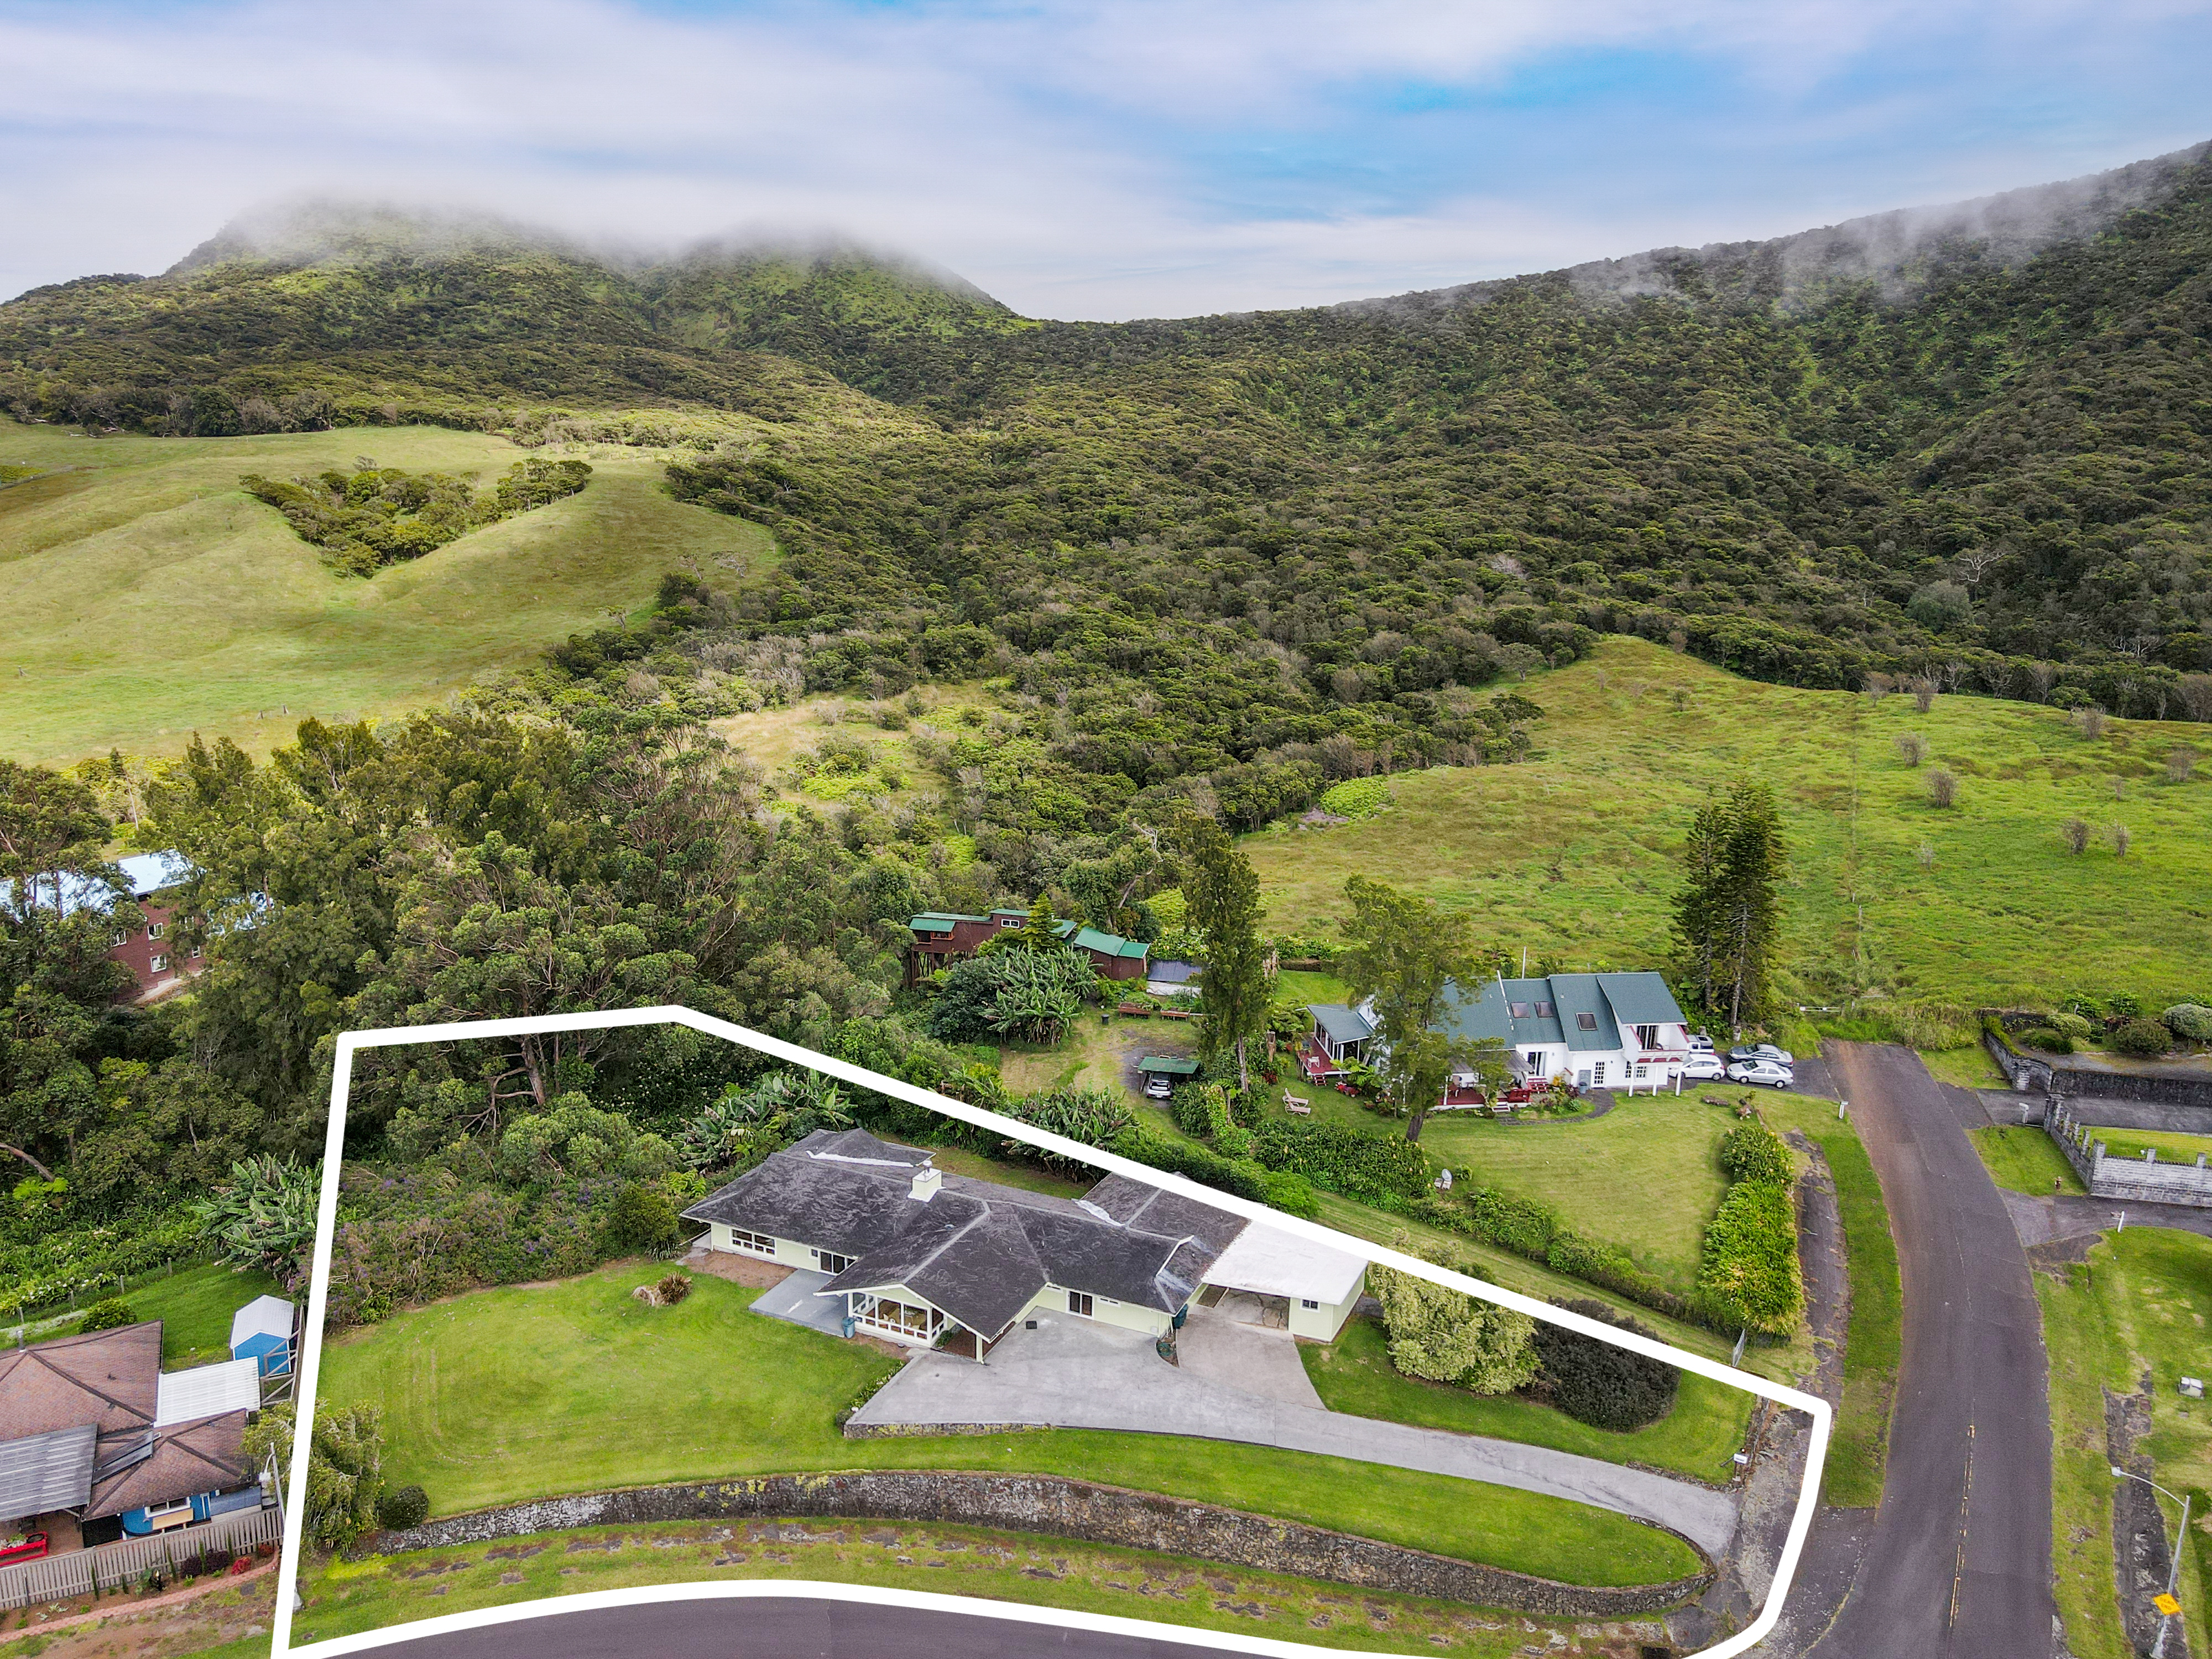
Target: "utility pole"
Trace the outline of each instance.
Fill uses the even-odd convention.
[[[2179,1528],[2169,1553],[2169,1574],[2164,1591],[2153,1601],[2161,1618],[2150,1659],[2163,1659],[2171,1621],[2179,1608],[2173,1594],[2178,1577],[2181,1550],[2185,1544],[2192,1493],[2180,1497],[2182,1507]],[[2111,1465],[2113,1478],[2134,1480],[2171,1498],[2176,1494],[2147,1477]]]

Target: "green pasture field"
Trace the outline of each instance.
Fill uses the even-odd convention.
[[[738,1578],[830,1580],[957,1595],[1267,1636],[1328,1648],[1462,1655],[1467,1659],[1506,1659],[1556,1632],[1571,1640],[1580,1621],[1529,1620],[1468,1607],[1115,1547],[968,1527],[809,1520],[795,1523],[696,1522],[582,1529],[398,1556],[315,1557],[302,1571],[303,1609],[294,1626],[299,1639],[317,1641],[464,1610],[624,1587]],[[1629,1626],[1603,1627],[1627,1636]]]
[[[1632,1462],[1680,1472],[1708,1481],[1726,1482],[1734,1472],[1730,1457],[1742,1448],[1754,1395],[1692,1373],[1682,1373],[1676,1407],[1668,1416],[1639,1430],[1620,1433],[1583,1423],[1551,1407],[1514,1395],[1480,1395],[1455,1387],[1406,1377],[1390,1365],[1387,1335],[1377,1321],[1352,1319],[1333,1344],[1300,1344],[1300,1354],[1316,1391],[1330,1410],[1443,1430],[1501,1437],[1614,1462]]]
[[[2112,1525],[2112,1480],[2106,1439],[2105,1391],[2132,1393],[2150,1383],[2152,1432],[2136,1449],[2154,1460],[2153,1478],[2177,1492],[2196,1492],[2196,1514],[2203,1514],[2212,1481],[2212,1413],[2177,1393],[2180,1375],[2206,1376],[2212,1341],[2212,1239],[2175,1231],[2130,1225],[2123,1233],[2106,1233],[2083,1261],[2034,1275],[2050,1361],[2053,1443],[2053,1537],[2057,1599],[2069,1650],[2079,1659],[2129,1659],[2116,1596]],[[2184,1551],[2179,1594],[2191,1651],[2205,1652],[2212,1638],[2204,1598],[2212,1540],[2192,1516],[2192,1547]],[[2171,1539],[2178,1505],[2164,1505]]]
[[[222,439],[88,438],[0,419],[0,464],[27,463],[40,476],[0,489],[0,572],[10,599],[0,614],[0,679],[9,687],[0,753],[21,761],[65,764],[94,753],[169,754],[181,750],[192,732],[228,736],[255,753],[290,738],[300,718],[389,714],[434,703],[488,674],[534,661],[548,645],[644,605],[672,568],[733,581],[773,557],[768,534],[745,521],[673,500],[661,483],[666,452],[592,445],[526,452],[501,438],[433,428],[381,428]],[[583,457],[595,471],[580,495],[496,524],[369,580],[336,575],[276,512],[238,488],[241,473],[284,477],[351,464],[356,455],[410,470],[476,472],[487,483],[526,453]]]
[[[424,1486],[435,1515],[569,1492],[751,1474],[875,1468],[997,1468],[1070,1475],[1208,1501],[1575,1583],[1613,1584],[1660,1582],[1694,1570],[1694,1553],[1673,1536],[1588,1505],[1445,1477],[1244,1444],[1085,1430],[846,1441],[834,1415],[897,1366],[880,1352],[747,1312],[756,1292],[703,1274],[677,1308],[649,1310],[629,1292],[665,1269],[631,1262],[547,1285],[489,1290],[423,1307],[333,1340],[325,1349],[322,1398],[334,1406],[379,1405],[386,1414],[387,1481]]]
[[[2041,1127],[2031,1126],[1997,1126],[1973,1129],[1969,1134],[1998,1188],[2032,1195],[2046,1196],[2056,1191],[2075,1195],[2087,1190],[2066,1159]]]
[[[1793,1000],[1820,1006],[1856,994],[1980,1005],[2128,990],[2160,1005],[2200,988],[2212,891],[2203,878],[2202,848],[2212,840],[2212,766],[2182,785],[2166,782],[2165,756],[2178,744],[2212,757],[2212,729],[2179,722],[2113,721],[2092,741],[2062,712],[2037,705],[1946,695],[1923,716],[1910,697],[1806,690],[1744,680],[1645,641],[1608,637],[1588,659],[1516,687],[1548,711],[1531,729],[1544,757],[1523,764],[1407,773],[1394,780],[1395,804],[1371,819],[1318,830],[1281,824],[1246,837],[1275,932],[1326,934],[1347,913],[1343,884],[1356,872],[1474,911],[1484,939],[1568,968],[1644,969],[1666,963],[1685,828],[1706,789],[1748,773],[1774,786],[1793,860],[1784,898],[1784,957],[1801,979]],[[1924,779],[1938,765],[1959,779],[1956,805],[1928,805]],[[2082,856],[2064,850],[2058,826],[2078,816],[2100,833]],[[1931,751],[1923,768],[1908,767],[1893,746],[1902,733],[1924,736]],[[2104,836],[2117,823],[2133,836],[2124,860]]]

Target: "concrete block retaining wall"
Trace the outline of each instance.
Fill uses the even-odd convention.
[[[2104,1199],[2212,1207],[2212,1170],[2203,1154],[2192,1164],[2117,1158],[2108,1156],[2094,1127],[2077,1123],[2063,1099],[2054,1102],[2046,1113],[2045,1128],[2093,1196]]]
[[[778,1476],[604,1492],[491,1509],[371,1537],[365,1547],[385,1554],[456,1547],[538,1533],[595,1526],[709,1519],[826,1517],[958,1524],[1065,1537],[1386,1591],[1555,1617],[1607,1619],[1656,1613],[1700,1594],[1711,1582],[1711,1571],[1668,1583],[1620,1589],[1572,1586],[1311,1527],[1175,1498],[1059,1477],[969,1473],[885,1471],[805,1476]]]

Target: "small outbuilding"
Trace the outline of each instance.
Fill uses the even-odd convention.
[[[1138,1060],[1137,1069],[1139,1074],[1148,1079],[1154,1075],[1165,1075],[1176,1083],[1196,1074],[1200,1067],[1200,1062],[1196,1058],[1147,1054]]]
[[[295,1304],[275,1296],[263,1295],[238,1310],[232,1318],[228,1346],[234,1359],[252,1358],[257,1362],[260,1376],[289,1375],[291,1370]]]
[[[1288,1330],[1295,1336],[1326,1342],[1335,1340],[1364,1292],[1367,1262],[1364,1257],[1255,1221],[1231,1241],[1204,1273],[1205,1284],[1285,1303]]]

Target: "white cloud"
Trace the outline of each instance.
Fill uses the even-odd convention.
[[[1619,161],[1579,198],[1517,160],[1448,170],[1391,145],[1377,91],[1411,81],[1481,98],[1534,58],[1637,50],[1698,57],[1767,89],[1781,146],[1834,129],[1843,151],[1930,118],[1945,89],[1860,89],[1824,103],[1808,93],[1866,55],[1946,31],[1997,43],[2091,31],[2118,62],[2129,33],[2202,8],[2203,0],[2034,0],[2033,9],[1878,0],[1568,0],[1222,3],[1168,0],[849,9],[823,7],[672,15],[601,0],[391,1],[368,12],[270,0],[160,9],[21,5],[0,21],[0,70],[11,90],[0,129],[0,283],[8,289],[97,270],[161,268],[250,205],[301,192],[474,204],[578,230],[672,242],[748,224],[836,229],[933,258],[1027,310],[1052,315],[1126,316],[1317,301],[1546,266],[1652,244],[1780,232],[1820,216],[1803,204],[1838,197],[1833,178],[1807,180],[1797,196],[1710,176],[1719,111],[1661,136],[1624,131]],[[1248,191],[1237,147],[1328,131],[1374,187],[1281,178]],[[2106,124],[2067,137],[2069,165],[2103,165],[2140,153]],[[1849,201],[1854,211],[1890,205],[1895,167]],[[1981,190],[2045,176],[1966,168]],[[1664,172],[1669,143],[1679,150],[1674,188],[1636,185]],[[1984,141],[1982,153],[2033,167],[2021,146]],[[1525,118],[1603,123],[1603,107]]]

